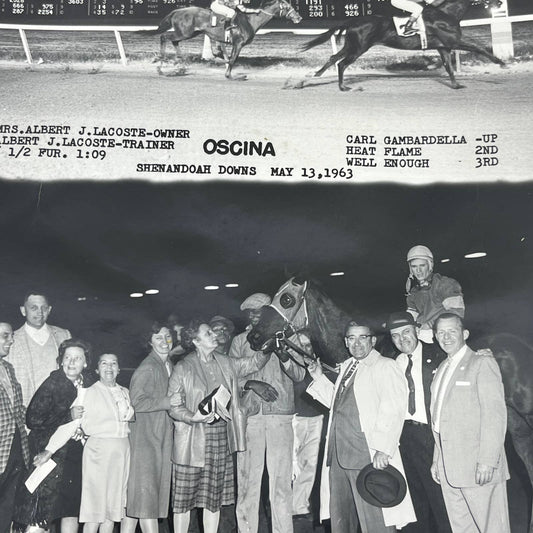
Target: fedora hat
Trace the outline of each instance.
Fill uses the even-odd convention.
[[[386,468],[379,470],[374,468],[372,462],[362,469],[356,480],[356,487],[361,497],[368,503],[377,507],[393,507],[401,503],[406,495],[407,487],[406,482],[401,472],[389,464]]]

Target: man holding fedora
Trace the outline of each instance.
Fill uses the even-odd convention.
[[[416,520],[410,497],[401,488],[398,477],[403,470],[398,445],[407,403],[407,385],[405,377],[394,360],[383,357],[374,349],[376,338],[368,325],[351,321],[345,332],[345,343],[351,357],[342,363],[335,385],[324,376],[320,362],[310,362],[308,368],[313,380],[307,390],[310,395],[330,409],[325,458],[325,464],[329,469],[329,477],[323,467],[322,483],[329,481],[329,490],[321,488],[321,518],[327,518],[328,505],[332,533],[351,533],[356,532],[359,522],[363,533],[390,533]],[[375,470],[383,471],[376,480]],[[387,470],[395,473],[391,475],[386,474]],[[396,472],[391,466],[401,470]]]
[[[469,334],[463,323],[462,318],[452,313],[444,313],[436,319],[434,327],[436,339],[448,357],[439,367],[431,387],[431,413],[435,443],[433,463],[431,469],[432,476],[441,486],[453,533],[509,533],[510,529],[506,485],[509,476],[504,446],[507,416],[502,379],[499,367],[494,357],[474,352],[466,344]]]
[[[386,325],[395,346],[400,352],[395,360],[406,377],[408,385],[408,401],[403,428],[400,439],[401,455],[418,522],[409,524],[402,530],[408,533],[425,533],[430,532],[451,533],[451,530],[441,489],[433,480],[430,470],[433,460],[434,440],[430,420],[430,387],[436,370],[446,356],[436,344],[427,344],[419,340],[419,326],[410,313],[403,311],[390,314]]]

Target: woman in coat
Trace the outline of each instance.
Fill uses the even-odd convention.
[[[130,381],[130,398],[136,414],[134,422],[130,424],[130,438],[131,454],[126,517],[123,522],[122,533],[133,533],[139,518],[142,533],[158,533],[158,518],[166,518],[168,514],[170,494],[171,476],[172,423],[168,413],[171,406],[171,400],[168,396],[168,384],[173,366],[170,361],[169,354],[172,348],[172,337],[170,328],[155,321],[148,332],[148,345],[152,350],[135,371]]]
[[[174,422],[174,440],[172,457],[174,533],[187,533],[190,519],[190,511],[197,506],[203,508],[203,524],[205,533],[217,533],[221,506],[234,503],[233,463],[231,453],[244,449],[245,417],[241,409],[238,379],[258,370],[264,366],[271,356],[258,352],[251,358],[234,359],[215,353],[218,344],[216,335],[209,325],[199,320],[194,320],[182,332],[182,345],[187,349],[191,348],[195,350],[178,362],[174,368],[169,384],[169,394],[177,404],[169,410]],[[204,415],[198,405],[221,384],[231,393],[229,412],[230,418],[226,421],[222,418],[215,419],[214,410]]]
[[[23,484],[17,496],[14,520],[22,529],[29,525],[47,530],[56,519],[61,519],[61,533],[77,533],[81,492],[82,458],[83,447],[80,440],[70,439],[53,454],[45,451],[50,438],[59,427],[75,419],[82,418],[83,407],[70,407],[78,394],[78,389],[90,385],[84,371],[90,362],[90,349],[88,344],[78,339],[67,339],[60,345],[58,359],[59,369],[52,372],[37,390],[31,400],[26,413],[26,423],[30,431],[29,437],[30,455],[35,458],[34,463],[38,465],[51,457],[57,465],[31,495]]]
[[[120,369],[117,356],[113,354],[102,354],[99,359],[97,369],[99,380],[86,391],[83,404],[84,408],[81,427],[87,437],[83,452],[82,473],[82,488],[80,512],[80,522],[84,522],[84,533],[96,533],[98,529],[103,533],[112,533],[115,522],[119,522],[125,517],[126,497],[130,456],[128,421],[133,417],[134,411],[129,398],[128,390],[115,382]]]

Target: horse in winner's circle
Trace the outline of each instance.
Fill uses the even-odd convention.
[[[305,44],[301,50],[305,51],[325,42],[338,31],[345,31],[345,39],[343,48],[329,59],[324,66],[315,73],[315,77],[321,76],[328,68],[338,62],[338,83],[341,91],[351,90],[344,83],[344,70],[369,49],[376,45],[382,45],[397,49],[412,50],[422,50],[420,35],[404,37],[397,34],[393,18],[376,15],[371,15],[347,21],[334,27]],[[465,87],[456,81],[451,62],[451,50],[462,50],[476,53],[502,66],[506,65],[503,61],[474,44],[462,39],[460,24],[470,5],[483,4],[485,8],[498,8],[501,4],[500,0],[438,0],[424,7],[422,14],[427,36],[427,49],[437,49],[451,82],[452,88],[457,89]]]
[[[348,353],[344,344],[344,329],[351,319],[357,320],[364,317],[350,316],[338,307],[315,282],[291,278],[278,290],[270,306],[263,307],[261,321],[247,334],[250,345],[255,350],[272,350],[274,344],[283,344],[284,339],[292,337],[297,331],[304,328],[308,329],[315,352],[320,359],[329,365],[334,366],[347,358]],[[525,465],[530,482],[533,488],[533,348],[520,338],[514,335],[503,333],[497,333],[476,338],[470,337],[468,344],[474,349],[490,348],[500,367],[504,386],[508,417],[508,431],[512,439],[515,450]],[[377,350],[386,356],[392,356],[390,335],[386,332],[378,342]],[[533,516],[529,531],[533,533]]]
[[[165,56],[166,41],[171,41],[175,48],[177,56],[179,53],[179,43],[203,33],[221,45],[226,62],[226,68],[225,75],[227,79],[232,79],[232,68],[241,51],[242,47],[250,43],[256,35],[257,31],[269,22],[273,17],[286,18],[296,24],[303,20],[287,0],[263,0],[259,8],[259,13],[246,14],[238,11],[235,21],[237,26],[231,30],[231,55],[227,55],[225,49],[225,30],[222,17],[217,16],[217,24],[213,27],[212,20],[214,14],[211,10],[192,6],[175,9],[162,20],[157,29],[138,32],[143,35],[154,35],[161,34],[160,43],[160,56],[161,62]],[[167,33],[171,28],[172,32]]]

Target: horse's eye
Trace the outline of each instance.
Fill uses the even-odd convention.
[[[291,308],[295,305],[296,301],[293,295],[292,295],[288,293],[283,293],[280,298],[280,305],[285,309]]]

